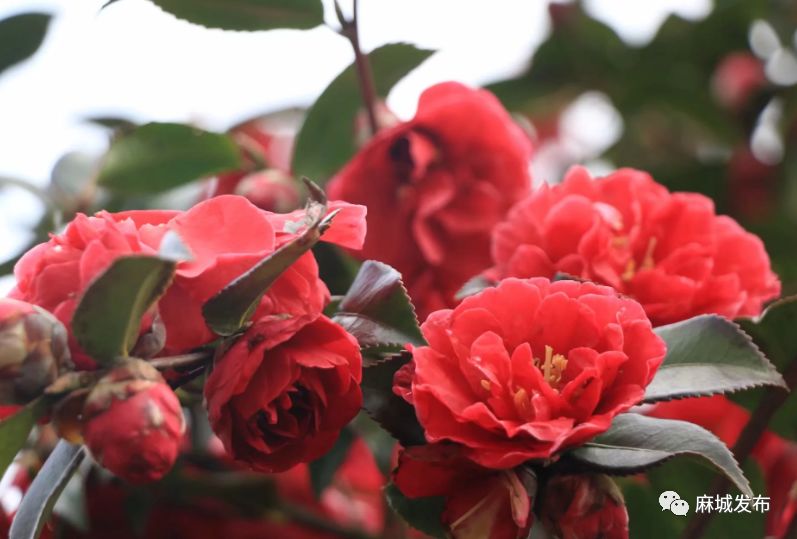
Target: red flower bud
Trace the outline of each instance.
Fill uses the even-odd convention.
[[[98,462],[113,473],[131,482],[143,482],[157,480],[170,470],[177,456],[185,425],[179,400],[156,369],[144,361],[131,360],[115,368],[101,379],[88,396],[83,409],[84,422],[83,433],[85,442]]]
[[[25,404],[35,398],[62,373],[73,368],[69,352],[66,328],[52,315],[43,309],[27,303],[3,297],[0,301],[0,404]]]
[[[552,534],[561,539],[628,539],[628,516],[621,492],[612,480],[603,474],[585,475],[557,476],[550,480],[544,488],[539,514],[543,522]]]

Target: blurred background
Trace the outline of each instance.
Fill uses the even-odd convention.
[[[568,165],[581,161],[598,173],[620,166],[642,167],[671,188],[703,192],[713,197],[719,208],[763,236],[789,292],[795,292],[794,225],[797,220],[797,162],[795,158],[795,84],[797,80],[797,5],[786,0],[646,0],[590,0],[578,3],[551,3],[541,0],[384,0],[361,2],[361,44],[366,51],[390,42],[406,42],[438,51],[392,90],[386,103],[401,119],[412,116],[419,93],[433,83],[449,79],[488,87],[533,130],[538,145],[533,167],[535,181],[557,182]],[[0,6],[0,19],[21,12],[39,11],[53,15],[39,51],[0,75],[0,178],[0,261],[8,262],[34,240],[45,208],[38,196],[10,183],[45,187],[53,181],[89,175],[109,142],[109,131],[90,119],[113,118],[139,123],[154,121],[188,122],[218,132],[260,114],[308,106],[353,59],[349,43],[337,33],[331,2],[325,2],[327,25],[307,31],[233,32],[206,29],[174,18],[146,0],[96,1],[52,0],[5,0]],[[295,131],[302,115],[279,128]],[[0,293],[12,286],[8,276],[0,278]],[[6,275],[12,265],[7,262],[0,269]]]

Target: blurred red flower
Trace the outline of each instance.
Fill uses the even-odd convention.
[[[643,171],[622,169],[594,181],[584,168],[574,167],[567,174],[562,184],[542,187],[512,208],[506,221],[495,227],[493,242],[494,267],[486,273],[490,278],[552,276],[559,272],[608,285],[640,302],[654,325],[667,324],[705,313],[714,313],[729,317],[759,315],[765,301],[779,296],[780,283],[770,266],[770,261],[760,238],[743,230],[731,217],[715,215],[713,201],[696,193],[670,193]]]
[[[360,256],[364,259],[376,259],[391,265],[401,272],[421,319],[433,310],[453,306],[455,293],[465,281],[490,265],[489,245],[491,229],[505,214],[511,205],[525,195],[530,187],[529,164],[531,149],[530,141],[494,96],[483,90],[475,90],[456,83],[445,83],[431,87],[422,94],[415,117],[377,134],[331,181],[328,188],[331,198],[367,205],[369,234]]]

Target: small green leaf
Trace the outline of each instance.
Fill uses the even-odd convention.
[[[164,292],[170,283],[175,271],[175,262],[154,257],[137,255],[121,257],[114,261],[108,269],[95,279],[83,295],[72,318],[72,330],[79,344],[94,359],[101,362],[108,362],[128,354],[137,341],[142,317]]]
[[[728,393],[760,386],[786,387],[783,378],[742,329],[734,323],[722,317],[714,315],[702,315],[684,321],[657,328],[655,332],[667,342],[667,356],[646,390],[644,402],[648,403],[679,398],[711,395],[721,393]]]
[[[34,425],[47,412],[47,404],[43,398],[38,398],[19,410],[15,414],[0,421],[0,478],[4,474],[7,468],[13,461],[17,453],[23,448]]]
[[[42,13],[23,13],[0,20],[0,76],[7,69],[31,56],[38,50],[44,39],[51,19],[50,15]]]
[[[203,315],[208,326],[217,334],[221,336],[233,335],[244,327],[256,309],[262,297],[279,276],[299,258],[316,244],[323,233],[330,225],[335,213],[326,214],[326,200],[318,187],[308,181],[313,199],[307,209],[309,223],[304,231],[294,239],[270,254],[248,271],[234,280],[203,305]]]
[[[339,310],[332,319],[356,337],[362,348],[391,346],[398,352],[408,343],[419,345],[426,344],[419,327],[416,315],[408,294],[402,283],[400,273],[388,265],[377,261],[369,260],[362,264],[352,285],[339,304]]]
[[[323,24],[323,6],[321,0],[155,0],[151,1],[165,11],[181,19],[210,28],[217,28],[227,30],[251,31],[268,30],[280,28],[309,29]]]
[[[407,498],[393,483],[389,483],[384,489],[385,495],[390,508],[414,528],[433,537],[442,538],[447,536],[441,517],[445,507],[445,498],[439,496],[411,499]]]
[[[362,406],[366,413],[386,431],[404,446],[421,445],[426,443],[423,429],[418,420],[413,407],[402,398],[393,392],[394,375],[399,369],[410,361],[411,355],[406,352],[401,354],[392,355],[383,360],[374,362],[364,367],[361,386],[363,397],[363,402]]]
[[[240,167],[242,163],[238,148],[228,135],[209,132],[187,125],[163,123],[150,123],[125,133],[113,142],[104,159],[99,174],[98,183],[120,193],[135,194],[155,193],[167,190],[201,178]]]
[[[609,430],[567,454],[583,464],[611,475],[626,475],[641,472],[676,456],[683,455],[698,457],[726,475],[745,495],[752,496],[749,484],[731,452],[715,435],[699,426],[689,422],[648,417],[633,413],[623,413],[615,418]]]
[[[354,130],[356,116],[362,105],[356,67],[352,64],[332,81],[308,112],[296,141],[292,166],[295,173],[317,179],[322,185],[356,153]],[[374,50],[368,55],[378,96],[386,96],[394,85],[431,55],[433,51],[418,49],[410,44],[389,44]]]
[[[331,484],[335,474],[340,467],[345,461],[354,440],[355,436],[352,430],[348,428],[344,428],[341,432],[336,442],[330,450],[324,455],[309,464],[309,468],[311,483],[315,497],[319,499],[324,490]]]
[[[9,534],[9,539],[37,539],[41,533],[44,526],[48,520],[61,493],[84,458],[86,453],[84,446],[74,445],[60,440],[38,473],[24,497],[14,518]]]

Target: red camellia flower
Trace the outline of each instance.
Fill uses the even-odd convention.
[[[629,533],[627,512],[621,491],[607,475],[584,475],[556,476],[546,484],[541,496],[540,515],[547,528],[559,539],[627,539]]]
[[[715,215],[713,202],[707,197],[693,193],[670,193],[646,173],[629,169],[621,169],[604,178],[593,180],[584,168],[574,167],[567,174],[562,184],[542,187],[512,208],[507,220],[496,227],[493,239],[493,256],[496,266],[486,273],[489,278],[552,276],[559,272],[608,285],[640,302],[654,325],[671,323],[705,313],[716,313],[730,318],[760,314],[763,303],[780,295],[780,282],[771,269],[769,258],[760,239],[742,229],[732,218]]]
[[[763,64],[758,58],[749,52],[744,51],[729,54],[722,59],[715,71],[712,78],[712,90],[718,102],[727,108],[734,110],[738,110],[744,107],[755,93],[763,88],[767,83]]]
[[[434,86],[422,93],[414,119],[379,132],[329,184],[330,197],[365,205],[369,208],[368,237],[360,256],[365,259],[376,259],[391,265],[401,272],[421,318],[433,310],[452,305],[454,295],[464,282],[490,264],[489,245],[491,229],[505,214],[511,205],[525,195],[530,187],[529,162],[531,147],[528,139],[493,95],[485,91],[471,89],[456,83],[446,83]]]
[[[15,266],[16,288],[10,292],[10,296],[39,306],[54,314],[65,326],[70,327],[71,319],[81,295],[93,279],[105,270],[117,257],[136,253],[155,254],[157,250],[140,241],[137,225],[132,219],[118,216],[102,211],[91,218],[79,213],[61,234],[53,235],[50,240],[35,247],[25,254]],[[70,332],[70,347],[76,367],[83,369],[94,367],[94,362],[82,352]],[[141,327],[147,327],[153,318],[147,317]],[[148,212],[156,216],[162,212]]]
[[[175,232],[190,252],[193,258],[178,264],[174,281],[159,302],[159,312],[166,329],[166,352],[179,353],[208,343],[216,337],[205,323],[202,313],[202,305],[233,280],[302,232],[306,219],[304,210],[286,214],[276,214],[260,210],[242,196],[225,195],[207,200],[184,212],[126,212],[115,217],[132,219],[139,225],[142,241],[153,247],[159,247],[167,231]],[[329,291],[318,276],[318,266],[312,253],[308,252],[291,265],[273,284],[263,298],[254,316],[262,321],[271,320],[269,335],[289,335],[316,318],[328,301]],[[365,207],[333,202],[329,206],[329,211],[340,210],[323,239],[353,249],[361,247],[365,233]]]
[[[158,480],[170,470],[177,457],[185,425],[179,400],[155,368],[142,360],[131,360],[113,369],[99,381],[89,394],[83,408],[83,437],[92,454],[101,465],[118,476],[131,482],[142,482]]]
[[[409,397],[429,442],[454,441],[464,446],[464,455],[484,467],[500,469],[510,468],[530,459],[547,459],[562,449],[582,443],[607,429],[613,417],[638,403],[665,355],[665,344],[654,332],[640,304],[606,287],[584,282],[509,279],[464,300],[456,309],[433,312],[421,327],[429,345],[412,349],[414,366]]]
[[[397,468],[393,471],[393,483],[408,498],[439,496],[445,497],[445,508],[441,517],[442,523],[454,539],[519,539],[527,537],[532,521],[532,504],[526,489],[515,470],[489,470],[476,465],[462,456],[460,448],[450,445],[425,445],[406,448],[401,451]]]
[[[205,385],[205,396],[211,425],[232,457],[249,465],[254,470],[265,472],[283,471],[301,462],[308,462],[322,455],[332,447],[341,430],[359,411],[362,398],[360,386],[362,360],[356,339],[326,317],[320,316],[294,334],[275,338],[273,322],[267,317],[257,321],[217,362]]]

